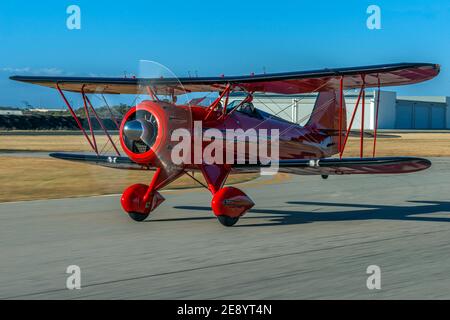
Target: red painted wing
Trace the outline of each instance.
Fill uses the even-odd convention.
[[[411,173],[421,171],[427,169],[432,165],[430,161],[426,159],[411,157],[385,157],[383,158],[354,158],[334,159],[331,158],[318,160],[280,160],[278,163],[280,172],[302,175],[339,175],[362,174],[396,174]],[[256,165],[235,165],[234,170],[242,172],[255,172],[266,166]]]
[[[166,78],[143,79],[131,78],[55,77],[27,76],[15,76],[10,79],[54,88],[58,83],[62,90],[80,92],[84,84],[86,93],[133,94],[141,92],[140,85],[151,85],[158,94],[163,94],[172,90],[177,94],[188,92],[211,92],[223,90],[228,83],[234,85],[234,91],[240,91],[261,92],[283,94],[296,94],[335,90],[339,88],[341,76],[345,76],[344,89],[360,88],[364,82],[367,87],[377,87],[379,82],[381,86],[397,86],[417,83],[431,79],[438,75],[440,70],[439,65],[426,63],[402,63],[398,64],[380,65],[373,66],[306,71],[233,77],[179,78],[180,79]],[[184,88],[179,88],[181,83]]]
[[[281,172],[303,175],[333,175],[356,174],[391,174],[410,173],[428,169],[431,165],[430,161],[422,158],[406,157],[385,157],[383,158],[353,158],[335,159],[307,160],[303,159],[295,160],[282,160],[278,163]],[[146,167],[135,163],[127,157],[101,156],[82,154],[52,153],[50,156],[58,159],[86,163],[120,169],[149,170],[154,170],[154,168]],[[236,165],[232,168],[235,173],[254,172],[258,172],[264,167],[269,166],[244,164],[246,165]]]

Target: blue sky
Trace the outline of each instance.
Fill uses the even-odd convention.
[[[33,105],[62,106],[60,98],[53,90],[14,83],[6,79],[13,74],[121,76],[126,71],[130,74],[139,74],[139,59],[158,61],[171,69],[180,78],[196,71],[201,76],[228,75],[262,73],[264,66],[267,72],[276,72],[400,62],[432,62],[442,64],[442,73],[438,78],[427,83],[395,89],[401,94],[414,95],[450,95],[450,5],[448,1],[389,0],[301,1],[177,1],[159,1],[53,0],[25,1],[1,0],[0,8],[0,106],[20,106],[25,100]],[[382,30],[369,30],[366,26],[368,5],[377,4],[381,9]],[[78,5],[81,9],[81,30],[68,30],[66,8],[71,5]]]

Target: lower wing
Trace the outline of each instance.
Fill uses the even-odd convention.
[[[259,170],[262,168],[279,167],[279,172],[289,173],[299,175],[338,175],[361,174],[394,174],[411,173],[424,170],[430,168],[432,164],[429,160],[420,158],[410,157],[384,157],[382,158],[349,158],[337,159],[331,158],[316,160],[307,160],[303,159],[297,160],[282,160],[278,162],[262,166],[260,165],[239,165],[235,166],[235,170],[243,171],[245,172]]]
[[[80,154],[58,153],[52,153],[48,156],[58,159],[89,164],[97,165],[116,169],[137,170],[155,170],[155,168],[148,167],[137,164],[127,157],[107,156],[100,156],[88,154]]]
[[[301,175],[337,175],[360,174],[394,174],[411,173],[427,169],[431,166],[431,162],[426,159],[411,157],[384,157],[382,158],[353,158],[335,159],[331,158],[316,160],[307,160],[303,159],[293,160],[283,160],[270,164],[265,165],[259,164],[251,164],[233,165],[233,173],[240,173],[259,172],[262,168],[279,167],[279,172]],[[135,163],[130,159],[126,157],[102,156],[79,154],[53,153],[49,156],[59,159],[93,164],[117,169],[140,170],[155,170],[155,168],[140,165]]]

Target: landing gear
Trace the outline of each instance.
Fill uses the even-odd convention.
[[[207,182],[209,189],[213,195],[211,206],[215,215],[221,224],[227,227],[234,226],[239,220],[243,216],[254,206],[254,202],[242,191],[233,187],[223,187],[226,179],[230,172],[230,168],[213,165],[202,167],[202,171]],[[155,174],[149,186],[138,184],[132,186],[125,190],[122,196],[121,201],[122,207],[132,220],[139,222],[146,220],[153,211],[165,201],[164,197],[157,191],[186,172],[183,171],[175,172],[171,176],[161,169],[158,169]]]
[[[243,192],[236,188],[230,187],[223,188],[214,195],[212,202],[212,208],[220,223],[226,227],[230,227],[235,225],[243,215],[254,206],[254,202]]]
[[[218,220],[223,226],[227,227],[231,227],[233,226],[239,221],[240,217],[235,217],[235,218],[227,216],[217,216]]]
[[[158,182],[160,181],[162,169],[158,169],[155,174],[149,187],[143,184],[136,184],[126,189],[121,198],[121,203],[123,208],[134,221],[141,222],[145,220],[151,213],[165,201],[165,198],[157,191]]]
[[[136,184],[126,189],[121,198],[121,203],[123,208],[134,221],[141,222],[147,219],[151,212],[152,212],[165,200],[159,192],[155,191],[149,193],[149,187],[145,185],[141,184]]]
[[[238,189],[233,187],[223,187],[228,176],[231,170],[229,167],[217,165],[206,165],[202,167],[203,175],[208,184],[209,189],[213,195],[211,206],[215,215],[221,224],[227,227],[234,226],[245,213],[252,208],[255,204],[245,193]]]
[[[142,222],[146,220],[149,216],[149,214],[143,214],[132,212],[133,213],[128,213],[129,217],[133,220],[137,222]]]
[[[323,180],[326,180],[330,177],[327,175],[323,175],[321,176]]]

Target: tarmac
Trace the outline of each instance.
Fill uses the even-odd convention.
[[[430,170],[408,175],[348,176],[330,177],[327,181],[317,177],[294,176],[277,182],[267,178],[238,186],[256,202],[256,206],[235,227],[226,228],[219,224],[210,209],[211,194],[201,189],[163,192],[167,200],[146,222],[138,223],[128,218],[120,206],[120,195],[73,199],[49,200],[0,204],[0,299],[450,299],[450,158],[436,158]],[[68,290],[66,284],[68,277],[67,268],[73,265],[79,266],[81,273],[81,290]],[[376,265],[381,269],[381,290],[369,290],[367,267]]]

